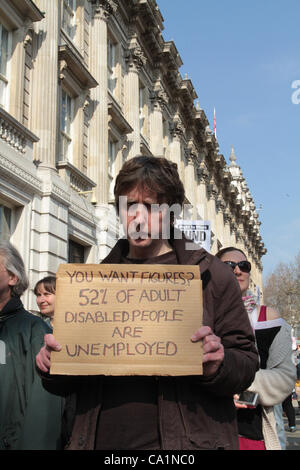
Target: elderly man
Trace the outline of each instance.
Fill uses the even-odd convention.
[[[51,332],[43,320],[26,311],[23,307],[20,297],[28,286],[28,281],[21,256],[15,248],[8,242],[0,241],[0,340],[1,344],[0,375],[0,450],[48,450],[60,448],[60,438],[63,400],[50,394],[43,388],[35,367],[35,357],[41,347],[45,333]]]
[[[199,265],[203,284],[204,311],[203,316],[204,326],[200,327],[188,341],[203,341],[203,375],[180,377],[68,377],[48,375],[51,351],[61,349],[52,335],[46,337],[44,346],[37,357],[37,365],[44,375],[43,385],[50,391],[71,396],[67,409],[69,417],[67,429],[69,449],[183,450],[210,449],[238,449],[238,444],[235,411],[232,396],[236,393],[246,389],[253,379],[258,365],[253,333],[242,302],[238,285],[232,273],[216,258],[205,251],[194,246],[192,250],[186,248],[186,239],[175,237],[173,210],[175,206],[180,208],[184,201],[184,189],[175,164],[163,158],[138,156],[125,163],[116,179],[115,192],[116,205],[126,234],[126,239],[119,240],[103,263],[138,264]]]

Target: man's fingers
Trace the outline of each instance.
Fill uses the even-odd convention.
[[[210,336],[206,336],[203,341],[203,352],[206,353],[211,352],[215,352],[219,350],[222,345],[221,342],[220,338],[214,335],[208,335]]]
[[[44,336],[44,343],[46,348],[49,352],[54,351],[60,351],[61,349],[61,348],[60,344],[56,341],[55,337],[51,334],[48,334]]]
[[[48,334],[44,336],[44,345],[36,357],[36,363],[38,368],[43,372],[49,372],[51,364],[51,351],[60,351],[61,347],[52,334]]]
[[[191,341],[196,342],[204,338],[209,335],[213,334],[213,333],[210,327],[206,326],[204,326],[200,328],[192,335],[191,340]]]
[[[40,351],[36,357],[36,363],[39,369],[44,372],[48,372],[50,369],[51,362],[50,361],[50,353],[47,349],[45,345]]]
[[[191,341],[195,342],[203,340],[203,362],[204,366],[203,371],[204,375],[213,375],[217,371],[224,359],[224,348],[221,342],[221,339],[214,334],[210,327],[206,326],[203,326],[196,331],[191,337]]]
[[[238,403],[237,404],[237,400],[238,400],[240,395],[239,394],[235,394],[233,398],[234,398],[234,403],[236,408],[239,409],[244,408],[248,408],[246,404]]]
[[[218,362],[222,362],[224,358],[224,348],[222,344],[220,344],[213,349],[209,349],[207,353],[203,348],[204,355],[203,353],[203,363],[205,363],[211,361]]]

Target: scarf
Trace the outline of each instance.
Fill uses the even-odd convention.
[[[257,304],[257,298],[251,291],[247,291],[246,296],[242,297],[243,302],[248,315],[251,315],[252,312],[255,308]]]

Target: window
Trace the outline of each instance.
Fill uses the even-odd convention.
[[[61,91],[61,102],[60,125],[60,160],[69,160],[72,164],[72,144],[71,131],[73,116],[73,100],[71,96],[63,89]]]
[[[75,22],[76,18],[75,16],[76,8],[76,0],[62,0],[62,27],[63,29],[68,35],[71,39],[74,39],[76,28]]]
[[[0,22],[0,105],[3,106],[6,104],[6,93],[8,82],[8,67],[9,51],[10,47],[9,42],[10,37],[9,33],[4,26]]]
[[[109,37],[108,39],[107,48],[107,63],[108,85],[108,89],[112,92],[110,93],[114,94],[116,87],[116,75],[115,77],[116,71],[116,46]]]
[[[114,199],[114,186],[116,171],[115,165],[116,161],[117,149],[117,145],[116,141],[113,141],[111,137],[109,137],[108,146],[108,165],[109,187],[109,201],[115,200]]]
[[[7,207],[0,205],[0,239],[3,240],[9,240],[11,235],[11,220],[12,210]]]
[[[81,245],[72,240],[69,240],[68,255],[68,263],[83,263],[85,262],[84,257],[84,246]]]

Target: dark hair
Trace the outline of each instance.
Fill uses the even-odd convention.
[[[41,284],[43,284],[45,290],[50,293],[55,294],[56,292],[56,277],[54,276],[48,276],[42,279],[37,282],[34,288],[34,294],[37,295],[38,295],[38,289]]]
[[[170,207],[174,204],[178,204],[182,207],[185,196],[184,186],[179,177],[177,164],[170,161],[164,158],[148,156],[137,156],[124,163],[116,179],[114,190],[115,200],[117,211],[119,211],[119,197],[137,186],[143,189],[146,188],[156,193],[158,199],[158,203],[167,203]]]
[[[240,249],[235,247],[227,247],[218,251],[218,252],[215,256],[221,259],[225,253],[234,251],[238,251],[244,255],[247,260],[247,257],[245,253]]]

